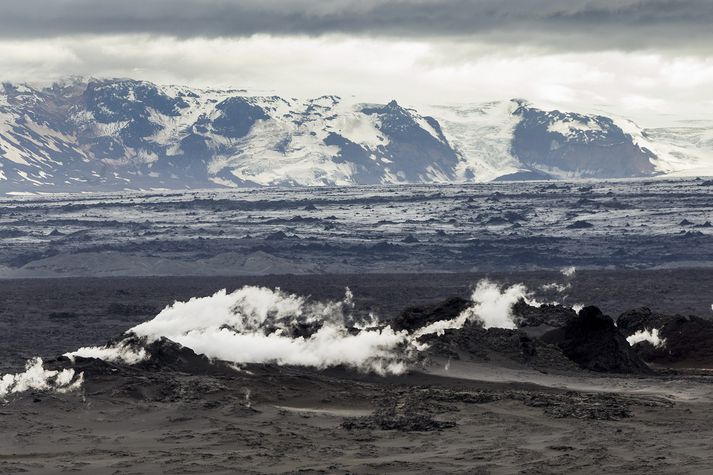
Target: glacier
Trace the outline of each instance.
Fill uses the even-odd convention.
[[[539,109],[522,98],[483,104],[405,106],[393,100],[379,105],[330,95],[309,99],[251,95],[248,91],[237,89],[219,90],[163,85],[131,79],[71,78],[43,87],[4,82],[0,88],[0,193],[65,192],[266,187],[468,183],[498,180],[603,179],[671,175],[684,176],[707,175],[713,173],[713,123],[693,123],[667,129],[644,130],[625,118]]]

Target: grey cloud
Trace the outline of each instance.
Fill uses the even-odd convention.
[[[713,2],[708,0],[350,0],[122,0],[20,0],[0,3],[0,38],[30,38],[88,34],[132,34],[167,35],[179,37],[237,37],[257,34],[292,35],[296,34],[315,35],[338,33],[398,37],[476,37],[486,42],[548,47],[562,50],[575,49],[629,49],[665,48],[684,49],[692,53],[713,49]]]

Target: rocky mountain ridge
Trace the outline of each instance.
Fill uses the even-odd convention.
[[[0,192],[106,191],[132,189],[187,189],[224,187],[293,186],[340,186],[409,183],[461,183],[497,180],[647,177],[707,165],[707,150],[713,150],[713,137],[708,140],[705,127],[681,134],[659,130],[651,135],[629,122],[602,116],[539,110],[523,100],[457,107],[425,107],[426,113],[392,101],[385,104],[363,104],[331,95],[305,100],[272,96],[254,96],[243,90],[201,90],[126,79],[71,79],[42,88],[4,82],[0,88]]]

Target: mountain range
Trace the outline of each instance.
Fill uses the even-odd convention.
[[[311,99],[252,95],[244,90],[218,90],[159,85],[139,80],[73,78],[42,87],[4,82],[0,88],[0,192],[48,192],[279,186],[341,186],[365,184],[482,182],[496,180],[598,179],[713,174],[713,124],[695,123],[664,129],[642,129],[630,120],[611,116],[540,109],[521,99],[473,105],[407,107],[394,101],[383,104],[368,104],[329,95]]]

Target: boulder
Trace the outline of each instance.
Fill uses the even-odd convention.
[[[625,311],[617,320],[617,326],[624,335],[628,337],[638,332],[658,330],[658,337],[663,340],[659,347],[645,341],[635,344],[634,348],[641,357],[646,361],[662,365],[670,365],[709,368],[713,367],[713,321],[695,316],[671,315],[658,314],[646,307]]]
[[[560,348],[567,357],[584,369],[600,372],[633,373],[647,373],[652,372],[627,341],[625,336],[616,326],[611,318],[603,314],[597,307],[590,306],[582,309],[577,316],[569,319],[563,327],[552,330],[543,335],[543,341],[553,344]]]

